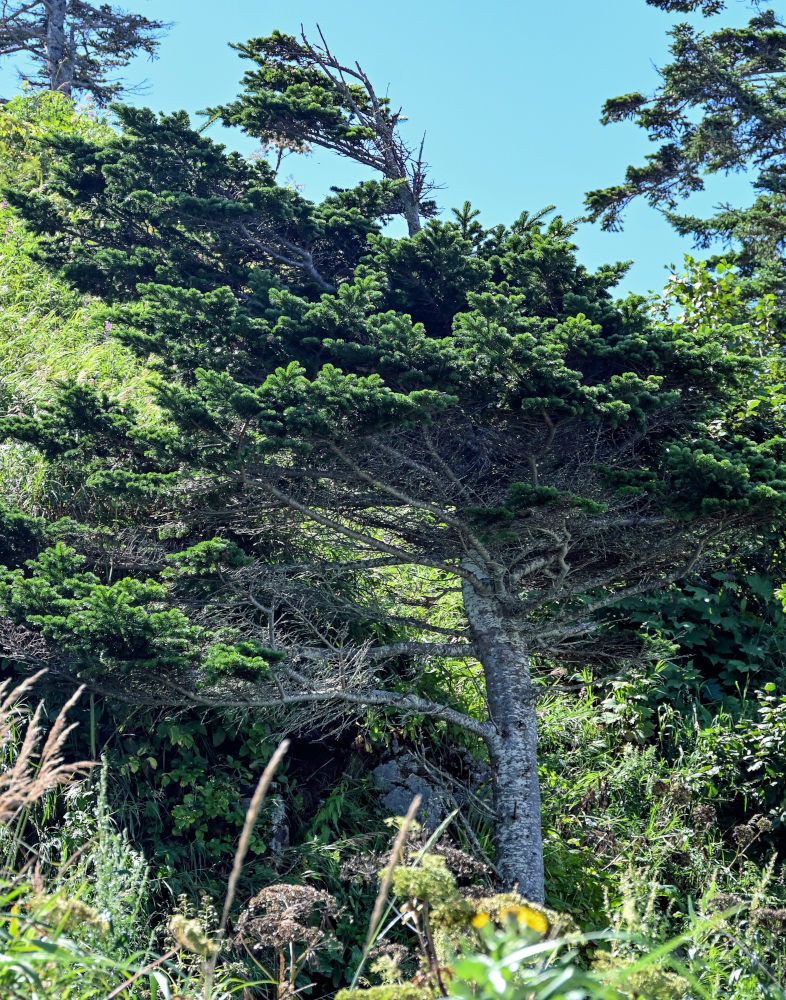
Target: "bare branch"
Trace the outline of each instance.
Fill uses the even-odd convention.
[[[475,656],[475,647],[471,642],[431,643],[415,640],[364,648],[364,656],[370,661],[375,662],[400,656],[423,657],[436,657],[469,658]],[[331,653],[327,651],[302,649],[298,653],[305,658],[324,661],[330,658]],[[432,628],[424,623],[426,629]]]
[[[317,523],[334,530],[348,538],[363,543],[372,549],[402,558],[404,562],[429,566],[466,579],[481,593],[488,593],[488,587],[477,575],[457,565],[453,565],[431,558],[424,554],[409,552],[387,543],[373,536],[356,530],[307,506],[280,490],[271,483],[258,480],[260,486],[288,506],[298,511]]]
[[[385,707],[409,714],[420,714],[441,719],[485,739],[490,736],[492,729],[490,725],[449,707],[410,693],[404,694],[378,689],[310,691],[288,693],[285,697],[262,698],[251,696],[247,698],[217,694],[211,698],[193,693],[185,689],[179,689],[181,693],[191,704],[224,708],[274,708],[302,704],[321,704],[335,702],[362,707]]]
[[[275,250],[269,245],[256,238],[242,222],[238,227],[243,234],[252,244],[277,261],[304,271],[326,292],[335,292],[335,286],[326,280],[314,266],[312,254],[303,248],[286,241],[288,247],[292,252],[297,254],[299,258],[288,257]]]

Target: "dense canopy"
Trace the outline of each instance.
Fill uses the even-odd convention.
[[[786,662],[786,619],[774,597],[786,492],[779,244],[741,240],[730,262],[688,260],[660,298],[615,294],[626,263],[589,270],[577,260],[576,226],[546,207],[489,227],[468,202],[438,218],[422,150],[402,141],[395,101],[381,97],[358,63],[340,61],[326,43],[277,33],[236,47],[249,62],[238,98],[208,113],[262,141],[264,155],[247,158],[217,142],[186,116],[115,104],[111,123],[82,116],[63,94],[24,98],[0,112],[8,260],[24,260],[27,285],[84,325],[92,359],[32,390],[7,376],[0,390],[0,454],[28,473],[29,496],[0,504],[0,648],[8,671],[47,667],[49,692],[87,686],[91,757],[102,740],[124,775],[126,808],[168,879],[188,864],[225,876],[236,845],[225,912],[213,944],[187,908],[168,925],[175,947],[202,954],[207,997],[222,944],[244,955],[273,955],[277,996],[292,997],[312,965],[321,987],[351,986],[341,1000],[360,1000],[371,980],[361,979],[388,890],[400,900],[393,923],[415,927],[423,963],[405,984],[396,966],[375,961],[369,1000],[433,1000],[525,945],[572,930],[571,919],[542,907],[577,908],[592,927],[612,920],[609,885],[623,902],[616,930],[637,930],[633,855],[665,843],[646,917],[669,877],[662,921],[694,920],[694,895],[722,854],[726,879],[768,882],[764,842],[783,822],[783,701],[774,695]],[[771,138],[760,180],[776,213],[779,23],[761,11],[746,29],[705,34],[680,25],[659,93],[611,99],[606,118],[633,117],[665,144],[621,186],[588,195],[593,212],[610,226],[637,194],[673,209],[708,171],[746,165]],[[560,962],[568,997],[692,996],[686,969],[652,960],[650,986],[630,978],[614,993],[603,968],[638,970],[636,944],[623,960],[599,950]],[[279,176],[280,153],[317,145],[358,162],[375,176],[315,203]],[[292,756],[252,844],[274,739],[287,735]],[[347,886],[389,867],[365,942],[352,924],[364,903]],[[402,814],[395,843],[341,826],[377,823],[380,782]],[[255,853],[248,904],[225,935],[245,851]],[[622,828],[604,825],[618,797],[638,825],[625,855]],[[714,16],[723,3],[651,1],[663,10]],[[332,933],[341,925],[357,971],[348,976]],[[109,844],[106,777],[95,821]],[[20,320],[47,333],[41,301]],[[753,844],[761,853],[745,877],[735,873]],[[724,231],[717,218],[692,227],[703,238]],[[128,841],[112,871],[133,869]],[[493,996],[522,996],[512,977]],[[394,217],[404,217],[407,236],[391,236]],[[484,956],[462,966],[455,947]]]

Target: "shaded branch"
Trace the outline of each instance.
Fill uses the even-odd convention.
[[[288,506],[298,511],[317,523],[334,530],[352,540],[361,542],[370,548],[401,558],[407,563],[429,566],[466,579],[481,593],[489,593],[487,585],[475,574],[462,567],[430,558],[423,554],[408,552],[374,537],[351,528],[303,504],[266,481],[258,480],[259,485]]]
[[[310,691],[288,693],[283,697],[260,698],[256,697],[240,698],[231,695],[208,697],[193,694],[185,689],[179,689],[192,705],[221,708],[277,708],[305,704],[343,703],[360,707],[384,707],[407,713],[427,715],[450,723],[485,740],[492,735],[493,727],[464,713],[411,693],[403,694],[377,689]]]

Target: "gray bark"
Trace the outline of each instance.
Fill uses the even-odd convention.
[[[66,41],[65,24],[67,8],[67,0],[49,0],[45,3],[46,15],[46,50],[47,68],[51,90],[71,96],[73,76],[73,63],[71,47]]]
[[[420,219],[420,215],[415,198],[408,182],[400,188],[399,195],[402,211],[408,227],[408,233],[410,237],[421,231],[422,227]]]
[[[470,582],[465,581],[463,587],[465,609],[471,627],[473,646],[484,671],[488,709],[491,725],[485,740],[489,750],[493,773],[493,798],[495,817],[496,865],[503,884],[508,888],[518,887],[518,891],[530,901],[542,903],[545,895],[539,782],[537,767],[537,736],[536,693],[531,681],[529,653],[514,624],[506,617],[500,601],[493,596],[478,593]]]

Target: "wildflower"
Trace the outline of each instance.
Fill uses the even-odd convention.
[[[549,924],[544,914],[529,907],[524,905],[516,905],[501,909],[499,914],[500,920],[506,920],[513,917],[519,924],[527,927],[540,933],[546,933],[549,928]]]
[[[107,919],[94,908],[79,900],[71,899],[60,896],[53,896],[37,893],[32,897],[31,906],[38,911],[37,916],[43,915],[50,926],[57,927],[62,930],[72,931],[80,927],[89,927],[101,934],[106,933],[109,929],[110,925]]]
[[[113,329],[113,325],[110,321],[106,321],[105,326],[104,328],[105,332],[109,332]]]
[[[447,869],[444,857],[427,853],[422,856],[420,867],[397,866],[393,872],[393,888],[396,896],[438,904],[453,903],[460,898],[454,877]]]
[[[283,953],[288,951],[291,944],[298,943],[302,951],[302,959],[311,962],[316,952],[332,941],[332,935],[327,929],[343,911],[339,909],[334,898],[325,891],[308,886],[282,883],[266,887],[251,899],[237,921],[233,946],[240,950],[249,949],[254,952],[267,948]],[[313,923],[318,917],[319,925]]]
[[[760,907],[751,912],[751,919],[753,923],[764,927],[773,932],[783,932],[786,928],[786,908]]]
[[[748,847],[756,838],[757,832],[751,825],[745,824],[741,824],[732,828],[732,837],[740,850]]]
[[[711,913],[717,913],[741,907],[745,902],[740,896],[728,893],[718,892],[712,895],[708,900],[706,906],[706,912]]]
[[[769,832],[772,827],[772,822],[767,818],[759,814],[755,814],[747,823],[738,825],[732,829],[732,837],[739,849],[745,849],[759,837],[764,833]]]
[[[634,971],[626,978],[626,985],[635,996],[650,996],[678,1000],[686,994],[689,987],[687,980],[669,971],[661,969],[656,966]]]
[[[673,802],[678,805],[690,803],[691,798],[691,791],[688,786],[676,783],[671,786],[670,794]]]

